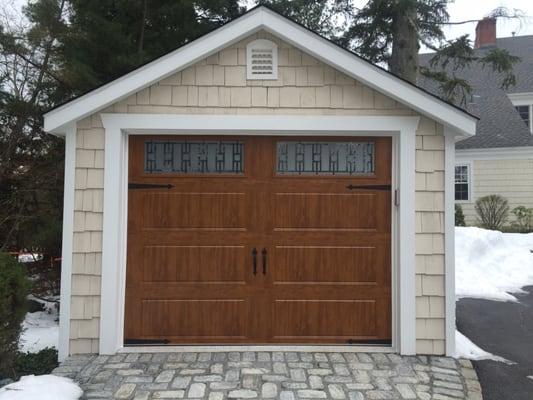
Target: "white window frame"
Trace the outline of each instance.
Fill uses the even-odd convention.
[[[533,92],[529,93],[519,93],[507,94],[512,103],[514,107],[521,106],[529,106],[529,130],[533,135]]]
[[[461,204],[472,203],[473,201],[473,185],[472,176],[473,178],[472,169],[472,163],[470,162],[457,162],[459,163],[455,163],[454,170],[454,200],[455,198],[455,184],[456,186],[455,177],[455,167],[466,167],[467,169],[467,175],[468,195],[468,199],[464,200],[455,200],[456,203]]]
[[[270,40],[264,39],[257,39],[247,44],[246,49],[246,60],[247,80],[278,80],[278,45],[274,42]],[[252,68],[252,54],[253,50],[259,48],[267,49],[272,51],[272,73],[268,74],[254,75]]]

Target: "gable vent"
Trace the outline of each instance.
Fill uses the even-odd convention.
[[[271,80],[277,79],[278,73],[278,49],[276,43],[269,40],[261,39],[252,41],[248,44],[246,49],[247,53],[247,79],[252,80],[264,79]]]

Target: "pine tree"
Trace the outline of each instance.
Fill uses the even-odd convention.
[[[86,91],[120,76],[143,64],[169,52],[232,19],[241,14],[244,10],[236,0],[204,0],[200,1],[186,0],[179,1],[171,0],[69,0],[72,14],[70,18],[69,31],[63,42],[65,74],[75,91]]]
[[[505,50],[495,48],[481,55],[476,54],[468,37],[464,36],[450,41],[446,40],[442,27],[450,23],[447,8],[451,0],[369,0],[362,8],[355,8],[351,0],[311,0],[307,1],[279,0],[259,0],[258,3],[268,5],[308,27],[326,36],[370,61],[382,65],[386,65],[389,71],[410,82],[416,83],[418,77],[423,76],[436,80],[440,87],[442,95],[449,100],[462,104],[471,92],[470,84],[456,76],[455,72],[473,63],[479,63],[490,68],[501,77],[501,85],[505,88],[513,85],[516,79],[513,73],[513,65],[520,60]],[[422,44],[435,51],[429,67],[419,67],[418,54]],[[503,8],[499,8],[490,13],[493,18],[516,18],[520,16],[512,13]],[[332,29],[332,21],[345,21],[340,27],[337,23]]]

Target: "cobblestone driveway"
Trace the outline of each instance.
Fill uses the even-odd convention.
[[[55,370],[54,374],[73,378],[80,383],[85,392],[85,399],[202,399],[217,400],[226,399],[277,398],[285,400],[306,399],[346,399],[353,400],[376,399],[410,399],[431,400],[466,399],[477,400],[482,399],[480,385],[469,361],[437,357],[401,357],[395,354],[363,353],[230,352],[226,353],[179,353],[121,354],[113,356],[72,356]]]

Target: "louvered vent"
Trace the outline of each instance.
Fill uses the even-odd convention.
[[[271,41],[263,39],[259,39],[249,43],[247,46],[247,79],[251,80],[264,79],[273,80],[277,79],[278,71],[278,62],[277,45]]]

